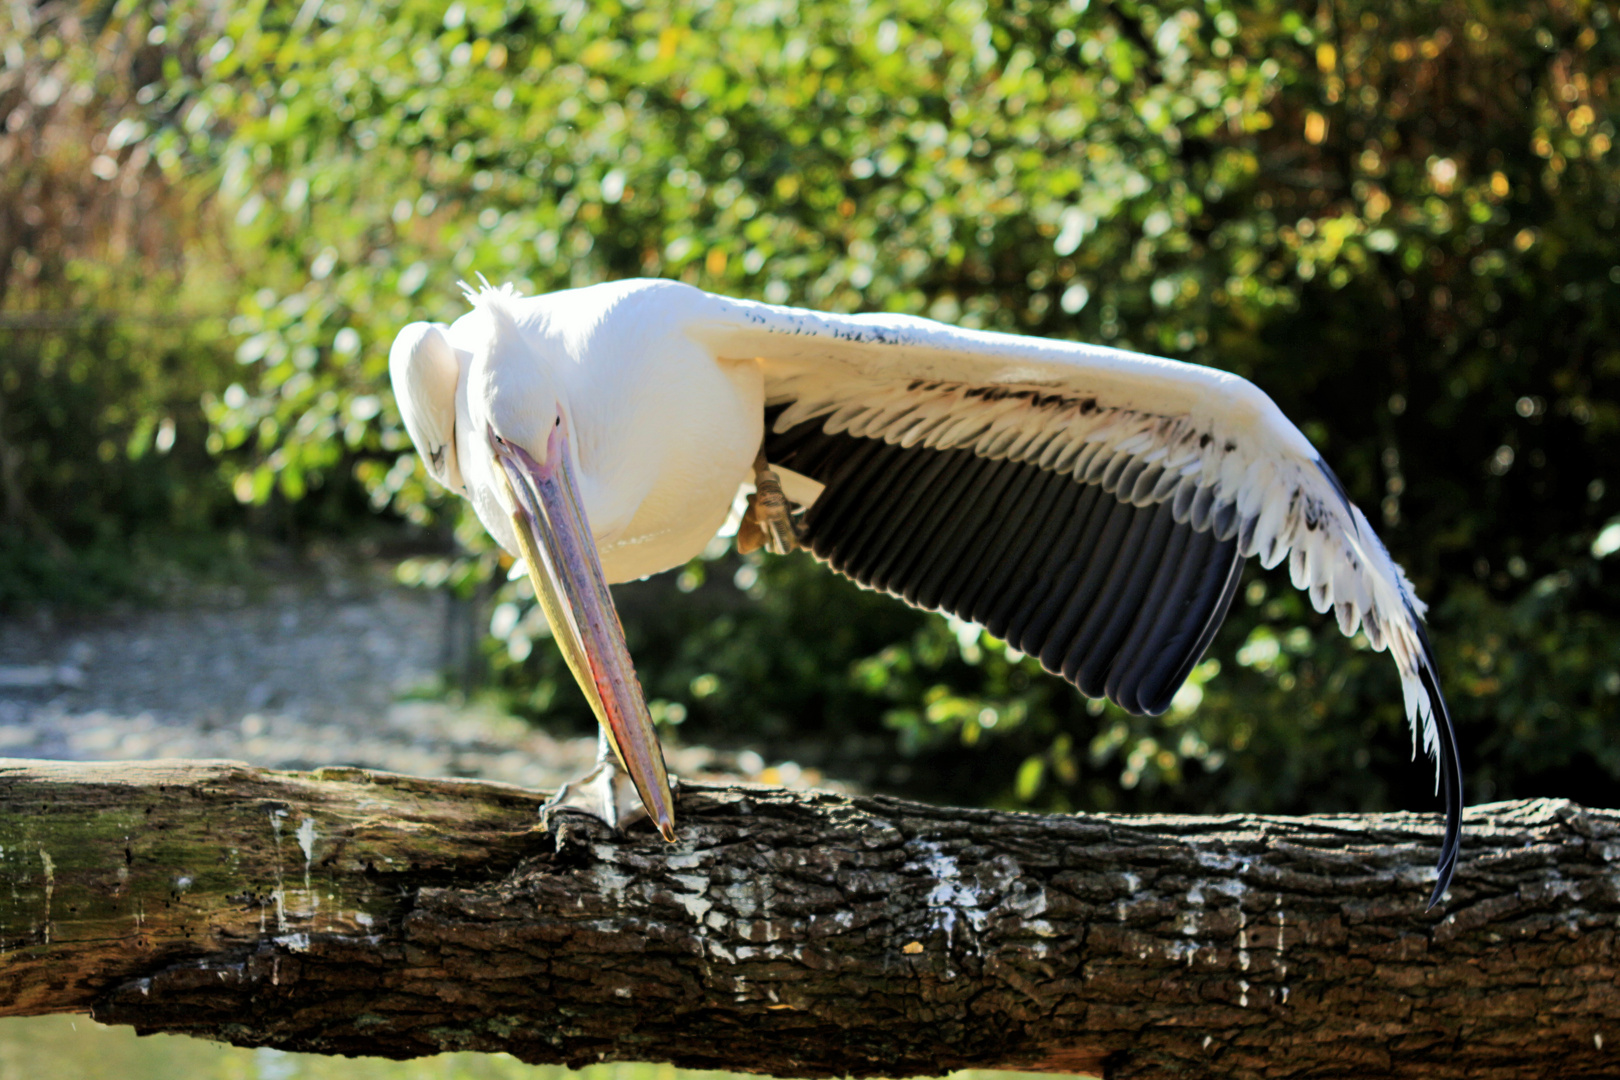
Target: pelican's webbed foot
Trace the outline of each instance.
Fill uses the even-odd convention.
[[[557,812],[566,810],[582,813],[601,821],[616,833],[620,833],[637,822],[648,818],[647,812],[631,779],[614,757],[600,759],[592,771],[563,785],[540,809],[541,827],[554,832],[553,817]],[[669,777],[671,795],[678,795],[679,786],[674,776]]]
[[[792,517],[792,505],[783,492],[779,477],[769,465],[762,449],[754,462],[756,492],[747,497],[747,510],[739,527],[736,540],[738,552],[745,554],[761,547],[773,554],[787,554],[800,546],[799,523]]]

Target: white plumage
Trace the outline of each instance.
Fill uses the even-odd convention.
[[[472,295],[475,309],[447,329],[418,323],[401,332],[391,357],[395,387],[408,428],[434,477],[468,494],[495,538],[514,551],[509,518],[484,437],[494,403],[512,382],[499,376],[502,365],[540,365],[552,373],[558,406],[570,425],[583,505],[608,581],[638,577],[682,564],[705,547],[762,450],[797,503],[805,546],[860,583],[982,623],[1092,694],[1104,694],[1135,711],[1162,711],[1224,616],[1246,556],[1272,567],[1288,557],[1291,580],[1348,635],[1361,628],[1374,649],[1389,649],[1399,669],[1412,733],[1438,764],[1449,816],[1435,899],[1444,891],[1456,859],[1461,800],[1455,744],[1413,588],[1313,447],[1258,388],[1230,373],[1116,349],[962,329],[901,315],[840,316],[723,298],[669,281],[624,281],[526,299],[490,288]],[[459,394],[445,395],[449,353],[455,355]],[[502,325],[511,327],[500,364],[492,358]]]

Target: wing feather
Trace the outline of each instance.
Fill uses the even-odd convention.
[[[990,633],[1020,648],[1029,614],[1033,606],[1032,593],[1052,582],[1065,554],[1073,549],[1098,494],[1097,489],[1070,482],[1058,475],[1049,488],[1056,488],[1056,495],[1043,505],[1044,517],[1031,531],[1028,554],[1013,566],[1011,580],[983,624]]]

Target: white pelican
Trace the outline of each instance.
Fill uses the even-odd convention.
[[[1293,582],[1348,635],[1361,628],[1374,649],[1389,649],[1399,669],[1412,735],[1436,761],[1447,818],[1431,906],[1446,892],[1459,851],[1462,796],[1456,740],[1413,588],[1314,448],[1255,385],[1227,372],[1122,350],[958,328],[903,314],[834,315],[715,296],[676,282],[634,279],[526,298],[509,287],[466,290],[473,309],[452,324],[412,323],[393,342],[390,375],[405,424],[433,479],[468,498],[493,538],[526,565],[562,649],[603,727],[599,769],[557,796],[616,825],[640,802],[666,839],[674,840],[673,795],[607,586],[685,564],[717,533],[743,483],[758,487],[743,534],[782,551],[798,543],[859,584],[978,623],[1081,689],[1137,713],[1162,713],[1223,620],[1249,555],[1269,568],[1288,557]]]

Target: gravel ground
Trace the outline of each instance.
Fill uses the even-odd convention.
[[[166,608],[56,617],[48,612],[0,619],[0,757],[106,760],[173,758],[232,758],[267,767],[305,769],[341,763],[430,776],[484,777],[547,790],[587,770],[595,757],[594,738],[556,738],[485,706],[466,706],[437,692],[452,656],[453,612],[445,594],[395,585],[389,565],[332,561],[294,568],[260,569],[252,588],[198,587]],[[788,764],[770,768],[754,753],[721,756],[701,747],[669,749],[671,771],[690,778],[730,776],[802,785],[819,781]]]

